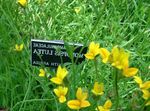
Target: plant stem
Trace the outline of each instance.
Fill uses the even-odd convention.
[[[99,76],[98,78],[98,73],[97,64],[97,60],[95,56],[94,61],[95,71],[96,77],[95,75],[95,80],[98,80]]]
[[[116,101],[115,106],[115,111],[118,111],[119,99],[118,86],[118,76],[117,69],[114,69],[114,83],[115,97],[115,103]]]

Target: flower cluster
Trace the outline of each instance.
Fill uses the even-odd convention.
[[[64,103],[66,101],[66,97],[65,97],[68,91],[68,88],[66,87],[64,87],[63,79],[67,76],[68,72],[66,68],[62,68],[61,66],[58,66],[57,70],[56,77],[51,78],[50,81],[60,86],[58,86],[58,87],[54,89],[54,92],[59,99],[60,104],[61,103]]]
[[[95,58],[96,56],[100,55],[102,59],[102,62],[105,63],[109,62],[112,66],[120,70],[123,70],[123,75],[126,77],[131,77],[135,75],[138,71],[138,69],[133,67],[129,67],[129,53],[124,51],[124,49],[117,47],[118,46],[113,47],[112,51],[110,52],[105,48],[100,48],[100,45],[97,43],[91,42],[89,46],[89,50],[85,55],[85,56],[87,59],[91,59],[91,60]]]
[[[134,81],[137,83],[138,83],[140,89],[143,94],[143,96],[142,96],[146,101],[146,106],[150,105],[150,81],[143,82],[140,77],[134,75],[138,72],[138,69],[133,67],[129,67],[129,53],[124,50],[124,49],[117,47],[118,46],[113,47],[112,51],[110,52],[105,48],[101,48],[99,44],[97,43],[91,42],[89,46],[88,51],[85,55],[86,58],[92,60],[97,61],[96,57],[100,56],[102,60],[103,63],[110,63],[110,67],[111,66],[118,70],[121,70],[124,76],[127,77],[134,77]],[[56,74],[54,77],[50,78],[50,81],[55,84],[58,85],[57,87],[53,89],[54,94],[58,97],[58,101],[61,103],[66,103],[69,108],[75,110],[79,110],[93,105],[91,103],[88,99],[88,92],[79,86],[77,89],[76,93],[76,97],[77,98],[73,99],[68,98],[70,97],[68,92],[71,92],[69,88],[65,86],[65,82],[64,80],[66,76],[67,76],[69,72],[68,71],[65,67],[58,66],[56,73]],[[92,90],[90,89],[93,95],[92,96],[93,100],[96,101],[96,108],[94,105],[95,110],[100,111],[110,111],[111,107],[112,107],[112,103],[110,99],[106,99],[104,104],[103,105],[99,105],[99,100],[101,101],[100,97],[104,95],[104,83],[99,81],[98,83],[98,79],[96,79],[92,82],[94,82],[93,88]],[[39,76],[43,77],[47,74],[46,73],[44,69],[40,69],[40,73]],[[119,91],[118,90],[117,87],[117,79],[114,78],[116,91],[115,92]],[[118,105],[117,101],[114,105],[116,105],[115,110],[117,110],[117,103]],[[95,97],[97,98],[99,99],[95,99]]]

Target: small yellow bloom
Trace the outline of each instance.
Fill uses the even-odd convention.
[[[58,84],[58,85],[63,84],[63,80],[66,76],[68,73],[67,69],[65,68],[60,67],[62,66],[58,66],[57,70],[56,77],[54,77],[50,79],[53,83]]]
[[[123,68],[123,75],[126,77],[130,77],[135,76],[135,75],[138,71],[138,69],[136,68]]]
[[[150,87],[150,81],[148,81],[144,82],[142,85],[141,83],[141,88],[144,89],[149,89]]]
[[[64,103],[66,101],[66,97],[65,97],[68,91],[68,89],[69,88],[60,86],[56,89],[54,89],[54,93],[55,93],[58,98],[59,96],[59,101],[60,103]]]
[[[90,106],[90,105],[89,101],[86,100],[88,95],[87,93],[83,92],[81,88],[78,88],[77,92],[76,93],[76,98],[78,99],[73,100],[69,100],[67,103],[67,104],[69,108],[77,110],[83,108]]]
[[[134,81],[140,85],[143,83],[142,79],[140,77],[136,76],[134,76]]]
[[[74,10],[76,13],[77,14],[81,11],[81,7],[75,7]]]
[[[23,50],[24,45],[22,44],[20,45],[16,44],[15,47],[15,51],[18,51],[19,52]]]
[[[143,89],[142,92],[143,92],[143,96],[142,97],[146,100],[150,98],[150,91],[149,91],[145,89]]]
[[[107,49],[104,48],[100,48],[100,54],[102,58],[102,62],[105,63],[107,63],[109,59],[110,53]]]
[[[40,69],[39,77],[40,76],[41,77],[45,77],[45,73],[44,69]]]
[[[140,77],[136,76],[134,76],[134,81],[138,84],[140,88],[143,93],[143,96],[142,97],[146,100],[150,99],[150,91],[149,92],[150,85],[150,81],[147,81],[143,83],[142,79]],[[150,100],[146,103],[146,106],[150,105]]]
[[[150,91],[145,89],[143,89],[142,92],[143,92],[143,96],[142,96],[145,100],[149,100],[148,101],[146,104],[146,106],[149,106],[150,104],[150,100],[147,99],[150,99]]]
[[[96,82],[94,84],[94,89],[93,87],[92,91],[96,96],[101,95],[103,95],[104,91],[103,93],[104,89],[104,84],[102,83],[98,84],[100,83]]]
[[[142,89],[149,89],[150,87],[150,81],[147,81],[143,83],[142,79],[140,77],[136,76],[134,76],[134,80],[137,84],[138,82],[138,84],[141,90]]]
[[[123,69],[124,67],[128,67],[129,61],[128,62],[129,54],[130,53],[125,52],[124,49],[118,48],[116,45],[112,50],[111,54],[109,59],[111,60],[109,61],[113,64],[111,65],[119,69]]]
[[[98,43],[91,42],[89,46],[89,50],[88,51],[85,55],[86,58],[89,59],[93,59],[99,54],[100,50],[100,48],[98,47],[100,47]]]
[[[27,3],[27,0],[18,0],[18,2],[21,6],[25,7]]]
[[[111,100],[107,100],[104,105],[105,106],[98,106],[98,108],[95,108],[99,111],[110,111],[110,109],[112,105],[112,104]]]

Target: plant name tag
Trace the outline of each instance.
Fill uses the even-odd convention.
[[[85,58],[84,54],[86,53],[87,49],[87,47],[83,47],[83,45],[81,44],[76,44],[70,43],[67,45],[62,41],[49,41],[41,40],[31,39],[31,54],[32,52],[31,61],[32,65],[37,66],[55,67],[56,67],[62,63],[72,62],[70,61],[72,60],[77,63],[81,63]],[[71,56],[72,54],[72,58],[71,60]],[[67,50],[66,48],[67,46]],[[69,50],[70,49],[72,50]]]

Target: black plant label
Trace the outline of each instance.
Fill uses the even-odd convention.
[[[41,66],[52,67],[56,67],[61,64],[73,62],[77,64],[78,64],[85,60],[85,56],[84,55],[87,51],[87,47],[84,47],[82,44],[70,43],[65,44],[63,41],[49,41],[41,40],[31,39],[31,62],[33,66]]]

